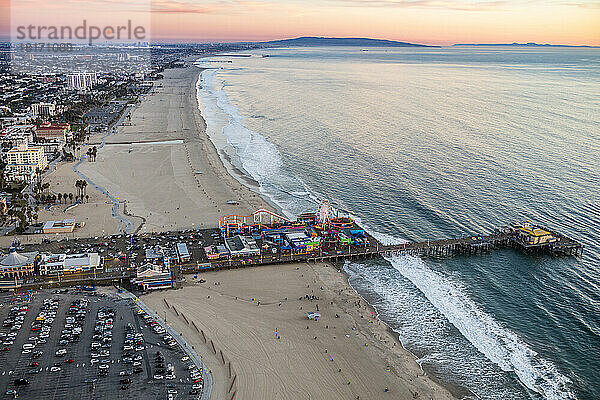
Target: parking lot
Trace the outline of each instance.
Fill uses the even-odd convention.
[[[75,398],[92,399],[138,398],[149,399],[191,399],[200,397],[202,385],[201,372],[196,369],[179,346],[153,320],[128,300],[119,299],[114,293],[79,292],[74,289],[46,290],[19,295],[0,293],[0,394],[6,398],[18,397],[53,399]]]

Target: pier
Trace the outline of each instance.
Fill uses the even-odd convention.
[[[318,213],[301,214],[294,222],[269,210],[260,210],[248,216],[228,215],[219,220],[219,229],[195,229],[183,231],[72,239],[67,242],[49,241],[39,244],[29,244],[21,248],[19,242],[12,245],[25,251],[55,254],[65,251],[89,251],[103,253],[104,263],[102,270],[76,271],[64,271],[49,275],[30,274],[26,275],[5,274],[0,279],[0,289],[32,289],[42,287],[55,287],[82,284],[90,285],[111,284],[135,278],[143,265],[158,263],[156,267],[171,273],[174,282],[180,282],[183,274],[222,269],[297,262],[339,262],[385,257],[404,256],[443,258],[457,256],[474,256],[508,248],[528,254],[575,257],[583,255],[583,244],[554,230],[527,222],[515,223],[499,228],[488,234],[476,234],[459,238],[429,240],[388,245],[381,243],[351,218],[331,211],[330,206],[323,204]],[[10,267],[5,265],[4,270],[8,272]]]
[[[234,256],[234,252],[216,253],[209,257],[210,264],[205,264],[204,269],[213,269],[305,261],[310,262],[341,262],[347,260],[406,255],[421,257],[446,257],[483,254],[497,249],[508,248],[528,254],[545,254],[555,256],[582,256],[584,247],[582,243],[542,226],[533,225],[529,222],[515,223],[496,229],[493,233],[486,235],[476,235],[459,238],[431,240],[390,245],[383,245],[348,217],[334,217],[325,212],[325,218],[322,210],[317,214],[302,214],[296,222],[292,222],[280,216],[263,210],[247,217],[227,216],[221,220],[220,227],[227,245],[228,237],[246,235],[252,232],[257,251],[239,249],[242,256]],[[295,226],[289,224],[301,224]]]

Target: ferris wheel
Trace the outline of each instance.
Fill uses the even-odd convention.
[[[317,216],[318,217],[318,221],[322,224],[324,224],[329,221],[329,220],[332,216],[332,207],[329,201],[327,200],[322,200],[320,204]]]

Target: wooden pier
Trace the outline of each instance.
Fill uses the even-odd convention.
[[[305,253],[282,253],[275,255],[262,254],[258,256],[242,259],[230,258],[226,260],[211,260],[212,269],[231,268],[258,265],[298,262],[342,262],[346,260],[352,260],[391,256],[408,255],[422,257],[449,257],[463,255],[474,255],[486,253],[496,249],[510,248],[530,254],[548,254],[556,256],[581,256],[584,247],[581,243],[560,234],[554,233],[555,241],[536,244],[526,244],[513,232],[505,232],[498,230],[494,234],[450,239],[434,240],[419,242],[410,242],[392,245],[383,245],[370,235],[370,243],[367,247],[345,246],[337,249],[321,250]]]
[[[521,241],[513,234],[500,232],[491,235],[483,236],[475,236],[456,239],[435,240],[431,241],[386,246],[382,246],[378,251],[381,255],[387,256],[392,255],[411,255],[425,257],[440,257],[469,254],[478,254],[488,252],[494,249],[511,247],[527,253],[545,253],[560,256],[578,256],[582,255],[584,247],[581,243],[562,235],[555,234],[557,240],[553,242],[545,243],[534,245],[527,244]]]

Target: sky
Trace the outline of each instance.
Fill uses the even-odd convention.
[[[194,42],[255,41],[310,36],[347,37],[368,37],[431,44],[530,42],[579,45],[600,45],[600,0],[152,0],[0,0],[0,4],[9,10],[11,29],[5,19],[0,21],[3,34],[20,25],[32,24],[45,25],[76,24],[85,19],[99,25],[118,24],[128,20],[147,27],[153,41],[190,41]]]

